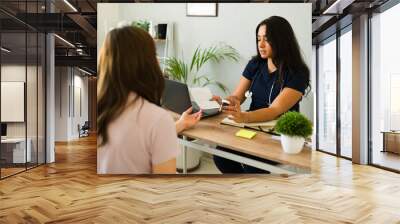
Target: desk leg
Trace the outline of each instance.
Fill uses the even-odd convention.
[[[387,134],[383,133],[383,150],[380,152],[386,152],[386,135]]]
[[[182,148],[183,160],[182,158],[183,164],[182,163],[183,170],[183,174],[187,174],[187,146],[185,145],[181,145],[183,146]],[[186,141],[187,141],[187,137],[185,136],[183,136],[183,140]]]

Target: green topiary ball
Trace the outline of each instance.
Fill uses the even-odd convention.
[[[311,121],[307,119],[304,115],[298,112],[291,111],[286,113],[279,118],[275,126],[275,131],[281,134],[289,136],[300,136],[306,138],[312,134],[312,125]]]
[[[150,24],[151,23],[145,20],[140,20],[138,21],[134,21],[132,22],[132,26],[140,28],[148,32],[149,32]]]

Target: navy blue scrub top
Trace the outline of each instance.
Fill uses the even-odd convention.
[[[283,81],[283,85],[279,84],[277,70],[269,75],[267,64],[267,60],[261,60],[257,58],[252,58],[248,63],[244,71],[243,72],[243,76],[252,82],[251,86],[249,90],[252,94],[252,100],[250,106],[249,111],[257,110],[263,108],[269,107],[269,103],[273,104],[272,103],[279,94],[281,90],[286,87],[294,89],[300,92],[304,95],[308,80],[306,76],[302,74],[290,73],[284,74]],[[299,101],[289,111],[299,111]],[[269,102],[269,97],[271,93],[271,102]]]

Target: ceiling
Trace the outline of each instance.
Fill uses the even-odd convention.
[[[28,31],[51,32],[55,32],[60,38],[55,38],[56,65],[70,65],[82,67],[96,74],[97,49],[96,45],[97,13],[96,11],[97,3],[116,2],[172,2],[165,0],[118,0],[67,0],[47,0],[47,6],[45,0],[1,0],[0,5],[0,25],[2,32],[2,46],[13,49],[14,55],[25,54],[25,40],[24,33],[27,27]],[[351,18],[366,10],[376,8],[389,0],[340,0],[338,4],[333,0],[262,0],[240,1],[236,2],[298,3],[312,3],[313,43],[316,43],[331,35],[335,32],[338,27],[345,26],[351,23]],[[35,41],[31,42],[31,37],[29,37],[26,51],[34,53],[36,48]],[[177,0],[173,2],[186,2]],[[338,19],[342,22],[337,23]]]

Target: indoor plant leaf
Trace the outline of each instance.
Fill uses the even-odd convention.
[[[228,90],[226,86],[219,82],[212,80],[206,76],[197,74],[201,69],[204,65],[211,61],[212,62],[218,63],[224,60],[228,60],[237,62],[239,58],[239,53],[232,47],[228,45],[213,45],[213,46],[203,49],[199,47],[196,48],[193,54],[189,65],[182,60],[175,57],[171,57],[166,60],[166,72],[174,79],[188,84],[190,75],[191,80],[191,84],[197,86],[206,86],[212,84],[216,85],[222,90],[226,93]]]

